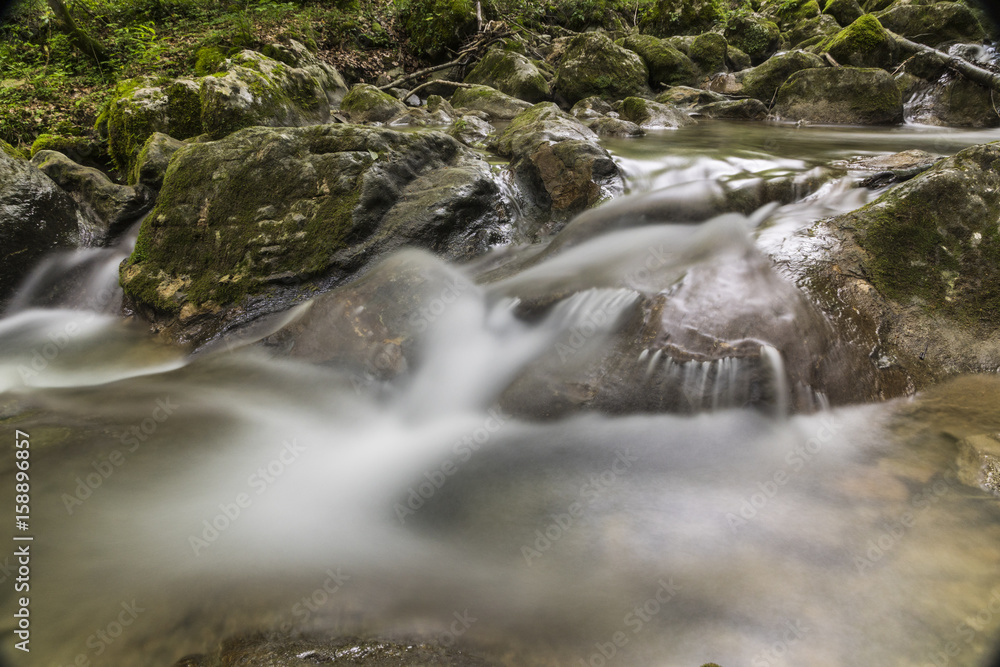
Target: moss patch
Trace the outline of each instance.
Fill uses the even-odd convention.
[[[835,35],[822,47],[840,64],[857,67],[874,67],[889,68],[895,60],[895,50],[894,43],[877,18],[871,14],[865,14]]]

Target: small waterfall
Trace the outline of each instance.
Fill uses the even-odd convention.
[[[780,416],[786,416],[788,413],[788,386],[784,363],[781,354],[777,349],[770,345],[765,344],[761,346],[761,357],[765,360],[773,375],[775,403],[776,414]]]

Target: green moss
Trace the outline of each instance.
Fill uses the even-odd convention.
[[[649,72],[641,57],[631,50],[617,46],[606,36],[601,33],[583,33],[573,38],[567,46],[566,53],[560,64],[553,87],[565,97],[568,103],[572,104],[587,97],[596,96],[612,99],[621,99],[630,95],[642,94],[648,90]]]
[[[726,9],[720,0],[658,0],[653,8],[640,23],[641,31],[662,37],[683,34],[698,34],[706,31],[725,17]]]
[[[81,137],[70,137],[59,135],[46,133],[38,136],[33,143],[30,150],[30,156],[32,157],[41,150],[51,150],[60,152],[74,159],[74,155],[78,155],[81,152],[89,152],[89,141]]]
[[[832,37],[821,47],[831,55],[841,65],[860,67],[888,67],[893,63],[895,52],[894,43],[877,18],[871,14],[864,14]]]
[[[724,37],[716,33],[709,32],[696,37],[692,43],[689,52],[690,59],[700,68],[703,73],[712,74],[726,70],[727,43]]]
[[[4,152],[7,155],[16,159],[27,159],[31,156],[27,151],[14,147],[9,143],[1,139],[0,140],[0,151]]]
[[[728,43],[735,46],[749,55],[754,64],[758,64],[764,61],[777,49],[780,38],[780,32],[777,25],[758,14],[752,13],[737,13],[730,16],[724,31],[724,36]]]
[[[209,47],[204,47],[199,49],[196,56],[195,71],[199,76],[204,76],[215,73],[220,70],[226,57],[225,53],[218,47],[213,46]]]

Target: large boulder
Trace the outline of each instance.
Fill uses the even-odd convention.
[[[796,251],[797,255],[813,257],[802,272],[803,284],[859,344],[872,350],[872,358],[885,368],[896,367],[906,375],[911,391],[952,373],[993,372],[1000,366],[1000,236],[996,221],[1000,218],[1000,143],[969,147],[887,192],[861,209],[816,224],[805,238],[818,252]]]
[[[770,105],[774,100],[776,92],[792,74],[803,69],[820,68],[826,65],[822,58],[814,54],[798,50],[775,55],[763,63],[747,70],[740,72],[738,77],[742,83],[742,94],[755,98],[766,104]]]
[[[626,48],[639,54],[646,65],[649,73],[648,81],[650,85],[655,86],[666,85],[670,86],[694,83],[699,77],[697,68],[691,59],[668,41],[650,35],[632,34],[617,42]]]
[[[114,235],[123,231],[143,214],[152,208],[153,198],[149,189],[142,186],[137,188],[113,183],[104,173],[94,168],[80,165],[59,152],[48,150],[36,152],[31,162],[71,196],[80,208],[99,224],[102,235]]]
[[[699,34],[706,31],[723,18],[724,13],[721,4],[718,0],[658,0],[640,26],[644,32],[663,37],[681,34]]]
[[[728,43],[736,47],[750,56],[752,64],[757,65],[767,59],[777,50],[780,43],[780,30],[774,22],[759,14],[750,12],[733,14],[729,19],[724,32],[724,36]]]
[[[554,103],[540,103],[517,116],[498,139],[498,152],[511,159],[510,168],[522,189],[532,195],[536,207],[558,213],[569,213],[579,211],[623,190],[623,182],[617,166],[606,150],[599,145],[597,135],[572,116],[561,111]]]
[[[207,133],[216,139],[238,129],[254,125],[295,126],[328,122],[331,107],[339,103],[347,91],[344,81],[334,68],[318,60],[303,46],[293,40],[264,49],[280,60],[253,51],[245,50],[221,62],[222,70],[197,79],[180,79],[164,82],[150,78],[128,80],[119,84],[112,99],[97,119],[98,129],[107,135],[109,154],[118,168],[127,174],[134,168],[135,160],[146,141],[154,132],[161,132],[181,140]]]
[[[532,61],[520,53],[499,48],[492,48],[487,53],[466,77],[464,82],[490,86],[506,94],[533,104],[547,100],[551,97],[551,91],[545,76]]]
[[[874,15],[865,14],[833,36],[823,47],[840,65],[888,69],[896,61],[897,55],[896,44]]]
[[[847,26],[859,18],[865,13],[863,9],[856,0],[826,0],[823,10],[824,13],[831,16],[842,26]]]
[[[885,70],[874,68],[831,67],[806,69],[793,73],[778,91],[773,113],[781,120],[820,123],[874,125],[898,124],[904,120],[901,93],[894,80]]]
[[[688,55],[692,61],[704,75],[711,75],[726,70],[728,45],[724,37],[715,32],[708,32],[696,37],[692,42],[688,51]]]
[[[632,95],[639,95],[648,91],[649,72],[641,57],[633,51],[616,45],[604,33],[583,33],[572,38],[568,43],[564,54],[559,64],[553,86],[556,92],[571,105],[587,97],[596,96],[617,100]]]
[[[980,41],[986,37],[984,29],[968,6],[958,2],[939,2],[924,4],[898,2],[876,15],[884,28],[902,36],[927,45],[934,46],[949,41],[972,42]]]
[[[526,109],[531,108],[531,104],[520,99],[515,98],[491,87],[482,85],[473,85],[455,91],[450,100],[452,106],[457,109],[465,109],[484,112],[493,120],[510,120]]]
[[[186,145],[171,160],[155,210],[144,221],[133,253],[120,269],[121,282],[130,306],[170,339],[200,342],[254,315],[283,308],[292,301],[349,278],[382,253],[407,244],[422,246],[454,259],[469,257],[500,241],[505,214],[497,185],[486,160],[441,132],[411,133],[349,125],[325,125],[302,128],[247,128],[219,141]]]
[[[39,169],[25,160],[13,158],[0,150],[0,274],[0,304],[7,301],[15,288],[44,255],[56,249],[76,247],[81,240],[81,230],[85,228],[88,222],[70,197]]]
[[[931,82],[917,84],[912,91],[906,107],[908,121],[922,124],[952,127],[964,127],[983,128],[1000,126],[1000,117],[996,112],[995,95],[991,90],[960,76],[949,72]]]

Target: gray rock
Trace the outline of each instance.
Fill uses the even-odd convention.
[[[645,132],[640,126],[635,123],[619,118],[614,118],[606,116],[601,116],[583,121],[585,125],[599,136],[603,137],[630,138],[644,136]]]
[[[759,100],[767,105],[771,105],[778,90],[791,75],[798,71],[805,69],[826,67],[826,63],[817,55],[803,51],[796,50],[775,55],[760,65],[740,72],[738,76],[739,80],[742,85],[741,93]]]
[[[141,184],[158,191],[162,185],[163,178],[171,158],[185,143],[157,131],[148,139],[140,152],[133,170],[130,175],[129,181],[131,185]]]
[[[761,101],[751,98],[739,100],[729,100],[710,103],[697,108],[697,112],[702,115],[711,118],[738,120],[764,120],[768,114],[767,108]]]
[[[873,125],[899,124],[904,120],[901,94],[894,80],[885,70],[874,68],[831,67],[799,70],[790,76],[778,91],[773,111],[780,120],[848,124]]]
[[[637,97],[629,97],[615,104],[614,108],[620,114],[622,118],[638,125],[644,129],[675,129],[694,122],[688,114],[674,107]]]
[[[462,143],[473,148],[482,149],[487,148],[492,138],[496,136],[497,132],[496,128],[486,121],[471,115],[461,117],[454,122],[448,131],[450,135]]]
[[[452,95],[450,102],[453,107],[485,112],[492,121],[499,120],[510,120],[526,109],[530,108],[532,104],[513,97],[488,86],[474,85],[472,87],[460,88]]]
[[[522,54],[495,47],[487,52],[476,66],[465,78],[466,83],[479,84],[492,87],[508,95],[528,102],[532,104],[547,100],[551,97],[551,89],[544,75],[532,61]]]
[[[611,100],[617,100],[632,95],[639,95],[648,92],[649,72],[641,57],[633,51],[616,45],[604,33],[583,33],[574,37],[567,43],[565,52],[559,64],[553,86],[554,90],[571,105],[584,98],[596,96]]]
[[[351,88],[340,104],[340,111],[347,116],[350,121],[356,123],[386,123],[398,115],[405,114],[408,109],[403,102],[371,85],[367,84],[357,84]]]

